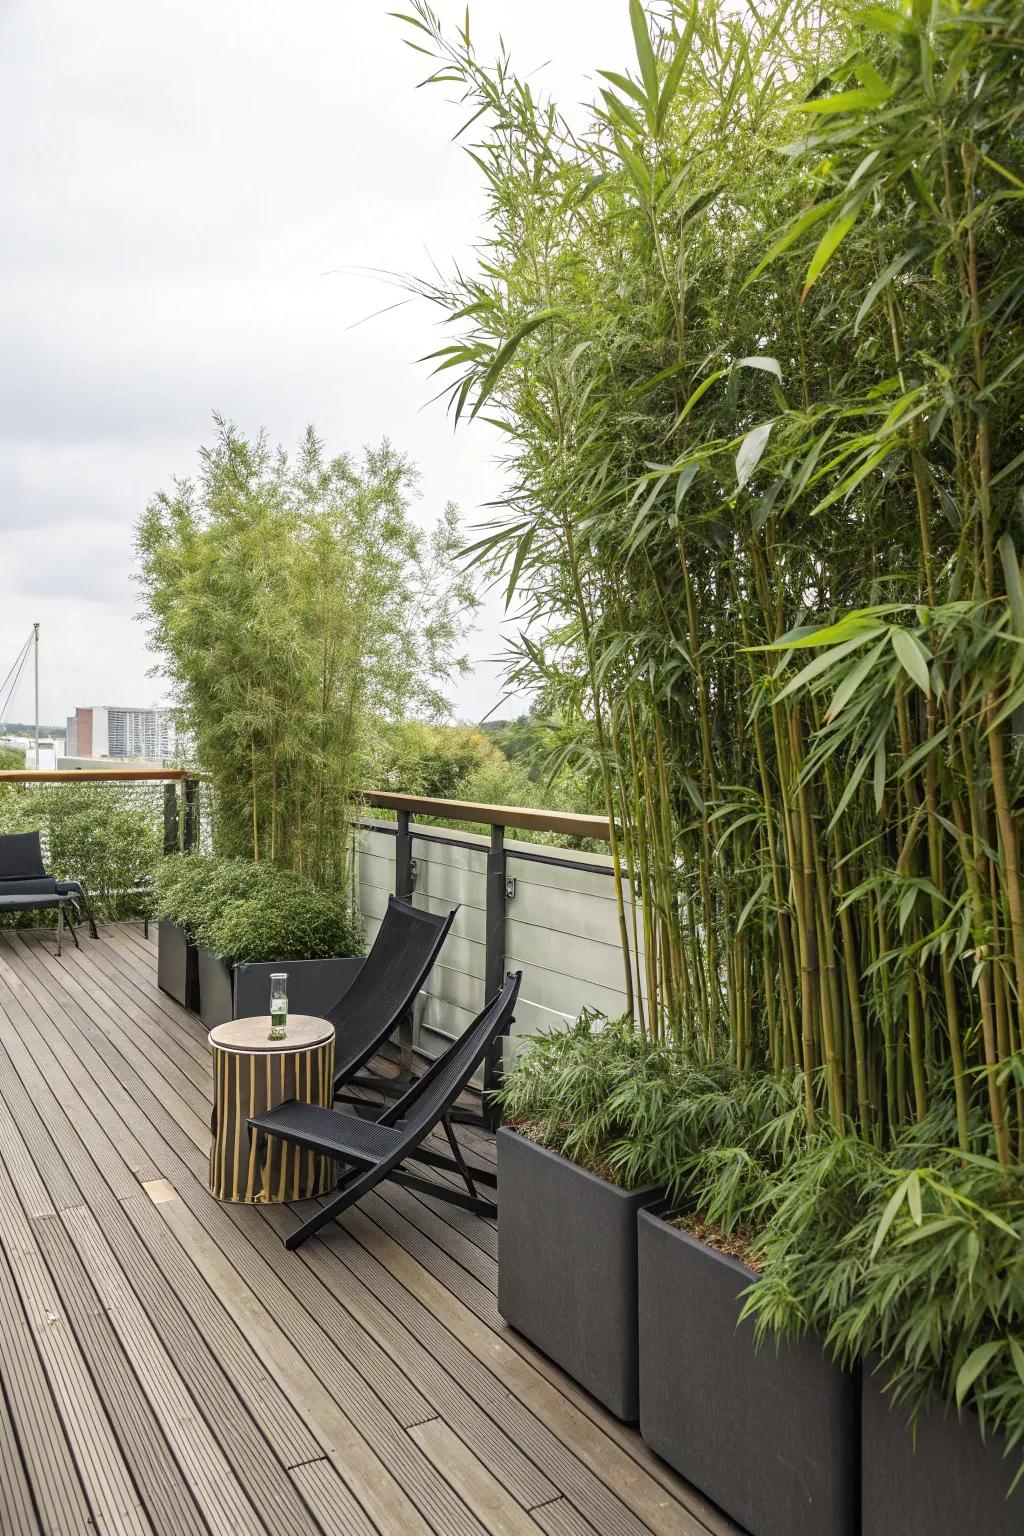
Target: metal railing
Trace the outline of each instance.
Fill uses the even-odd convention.
[[[416,888],[417,861],[414,855],[414,842],[469,849],[483,857],[483,995],[486,1000],[501,988],[507,961],[508,908],[515,895],[516,878],[509,878],[509,858],[521,874],[523,863],[574,871],[578,875],[599,877],[598,886],[614,875],[610,859],[536,845],[507,847],[506,833],[518,831],[553,834],[565,838],[609,842],[611,828],[605,817],[526,807],[512,807],[368,790],[359,796],[361,807],[395,813],[393,822],[359,818],[357,828],[395,837],[394,894],[410,900]],[[163,849],[166,854],[200,846],[199,788],[205,777],[185,768],[104,768],[89,769],[0,771],[0,784],[163,783]],[[497,1086],[505,1043],[499,1039],[483,1067],[483,1085],[486,1090]],[[422,819],[487,827],[485,835],[453,833]],[[586,898],[565,894],[566,909]],[[411,1049],[411,1032],[402,1039],[403,1054]],[[458,974],[479,977],[477,970]]]
[[[485,850],[484,969],[483,999],[491,998],[501,987],[505,973],[508,902],[514,896],[515,882],[508,877],[507,829],[552,833],[568,837],[604,841],[610,840],[610,826],[606,817],[530,808],[491,805],[369,790],[360,796],[364,805],[396,812],[395,895],[410,900],[416,884],[416,861],[413,856],[413,838],[430,839],[430,830],[414,826],[414,816],[486,825],[490,832]],[[483,1067],[483,1087],[485,1092],[498,1086],[505,1042],[496,1040]],[[554,865],[568,863],[556,854],[537,851],[526,854],[517,848],[516,857]],[[477,850],[479,843],[445,837],[443,842]],[[384,833],[388,824],[362,822],[364,826]],[[589,869],[611,874],[604,866],[590,865]],[[406,1053],[411,1046],[411,1038],[402,1042]]]

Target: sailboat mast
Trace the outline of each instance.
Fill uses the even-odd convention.
[[[39,637],[40,625],[37,621],[34,625],[34,663],[35,685],[35,767],[38,772],[40,765],[40,722],[39,699]]]

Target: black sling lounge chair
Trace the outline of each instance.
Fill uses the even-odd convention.
[[[292,1099],[248,1121],[250,1130],[260,1130],[349,1165],[328,1203],[284,1240],[292,1250],[386,1179],[485,1216],[496,1216],[496,1205],[478,1196],[476,1184],[496,1185],[495,1172],[468,1166],[450,1123],[453,1106],[494,1042],[511,1026],[522,973],[508,974],[503,987],[464,1034],[439,1056],[400,1100],[386,1108],[375,1121]],[[409,1159],[461,1175],[468,1193],[410,1172],[402,1165]],[[453,1156],[449,1157],[421,1144],[437,1126],[443,1127]]]
[[[326,1015],[336,1029],[335,1097],[346,1087],[357,1086],[394,1094],[409,1086],[408,1082],[384,1077],[356,1076],[404,1020],[411,1020],[412,1005],[432,969],[456,915],[457,908],[442,916],[413,907],[409,902],[392,896],[372,947],[348,989]]]
[[[42,856],[40,833],[34,832],[0,835],[0,911],[24,911],[57,909],[57,956],[61,955],[65,914],[76,947],[80,947],[72,914],[84,909],[94,939],[98,936],[83,886],[77,881],[58,881],[46,872]]]

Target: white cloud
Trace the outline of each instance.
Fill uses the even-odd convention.
[[[43,623],[43,712],[53,722],[79,703],[149,701],[155,694],[129,579],[133,524],[152,492],[191,472],[214,410],[287,444],[312,420],[332,450],[355,449],[386,434],[421,466],[424,517],[454,498],[468,522],[501,490],[490,429],[478,425],[454,435],[418,358],[436,345],[434,316],[411,305],[352,329],[355,322],[400,296],[375,281],[367,269],[416,270],[466,259],[482,225],[479,174],[451,138],[461,119],[441,88],[414,89],[428,62],[409,50],[386,2],[227,0],[139,6],[136,0],[8,0],[0,14],[0,133],[7,149],[0,255],[0,674],[37,618]],[[626,0],[551,5],[551,0],[490,1],[471,12],[486,56],[500,28],[521,69],[551,63],[540,75],[566,106],[592,93],[591,72],[628,62],[630,45]],[[472,647],[478,664],[453,694],[458,714],[476,719],[501,699],[498,668],[486,660],[502,648],[501,601],[489,601]],[[464,5],[437,3],[448,23],[461,22]]]

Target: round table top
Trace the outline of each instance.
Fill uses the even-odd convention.
[[[278,1041],[269,1038],[270,1022],[269,1013],[261,1015],[232,1020],[215,1027],[209,1034],[210,1044],[217,1048],[236,1052],[269,1054],[299,1051],[322,1045],[334,1037],[334,1025],[322,1018],[298,1014],[288,1014],[286,1036]]]

